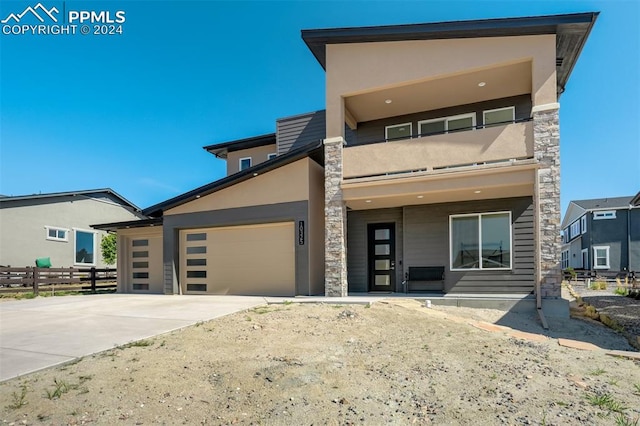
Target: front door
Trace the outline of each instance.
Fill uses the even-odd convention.
[[[385,223],[381,224],[368,224],[368,254],[369,276],[369,291],[382,291],[389,292],[394,291],[395,287],[395,223]]]

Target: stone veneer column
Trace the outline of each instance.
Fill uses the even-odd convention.
[[[560,166],[559,143],[559,103],[533,107],[534,154],[539,166],[536,175],[534,205],[537,217],[537,249],[539,290],[542,298],[556,298],[561,297],[561,281],[560,252],[561,248],[560,231]]]
[[[346,207],[342,197],[341,187],[343,166],[342,157],[343,147],[346,141],[341,137],[324,139],[325,172],[325,296],[338,297],[347,297],[346,238]]]

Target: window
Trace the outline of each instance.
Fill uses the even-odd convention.
[[[511,212],[497,212],[491,213],[460,215],[450,216],[450,264],[452,270],[487,269],[511,269]]]
[[[74,229],[75,235],[75,264],[80,265],[88,265],[95,266],[96,244],[95,232],[76,229]]]
[[[567,250],[561,252],[561,268],[563,269],[567,269],[569,266],[569,251]]]
[[[572,239],[579,235],[580,233],[580,221],[575,221],[577,222],[572,223],[570,227],[570,239]]]
[[[269,153],[267,156],[267,160],[270,160],[277,157],[277,153]]]
[[[611,219],[615,219],[616,217],[616,212],[614,211],[601,211],[599,212],[594,212],[593,217],[594,220]]]
[[[609,246],[593,246],[593,269],[606,269],[610,268],[609,261]]]
[[[565,228],[561,233],[562,242],[564,243],[568,243],[569,241],[569,228]]]
[[[581,225],[581,232],[582,234],[586,233],[587,223],[587,218],[585,214],[584,216],[582,216],[580,221]]]
[[[506,123],[512,123],[515,119],[515,107],[512,106],[510,107],[488,110],[483,112],[483,123],[485,127],[489,127]]]
[[[427,135],[450,132],[450,131],[469,130],[475,128],[476,124],[476,114],[474,113],[460,115],[435,119],[425,120],[418,122],[420,136]]]
[[[589,249],[582,249],[581,252],[582,268],[585,269],[589,269],[588,250]]]
[[[239,170],[241,171],[250,168],[252,165],[252,161],[251,157],[247,157],[245,158],[240,158],[239,161]]]
[[[68,229],[45,226],[46,232],[46,239],[56,241],[68,241]]]
[[[411,138],[412,134],[412,123],[406,123],[402,124],[388,126],[385,127],[385,140],[403,139],[407,139]]]

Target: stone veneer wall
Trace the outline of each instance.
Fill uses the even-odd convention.
[[[325,296],[346,297],[348,291],[346,261],[346,208],[343,200],[341,187],[343,166],[342,156],[344,141],[342,137],[324,139],[325,167]]]
[[[539,164],[537,175],[537,196],[534,197],[535,209],[538,215],[538,248],[540,293],[542,298],[554,298],[561,297],[561,285],[560,250],[561,246],[560,233],[560,166],[559,143],[559,123],[558,104],[554,106],[533,112],[534,149],[535,157]]]

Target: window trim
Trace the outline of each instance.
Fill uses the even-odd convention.
[[[610,269],[610,246],[593,246],[593,269]],[[597,255],[597,250],[605,250],[606,252],[606,265],[597,265],[598,256]]]
[[[616,219],[616,211],[614,210],[607,210],[605,211],[599,211],[593,212],[593,219],[595,220],[599,220]]]
[[[515,120],[515,106],[511,106],[507,107],[504,107],[487,110],[483,110],[483,127],[491,127],[503,125],[513,123]],[[509,109],[512,111],[512,117],[511,121],[502,122],[498,123],[486,124],[486,113],[496,112],[499,111],[506,110]]]
[[[422,137],[421,129],[421,125],[441,121],[445,121],[445,129],[444,134],[449,133],[449,121],[454,120],[466,118],[472,118],[472,125],[471,129],[466,130],[475,130],[477,123],[477,116],[476,112],[470,112],[472,113],[467,113],[430,119],[418,121],[418,137]],[[459,129],[454,132],[463,131],[466,129]],[[431,135],[425,135],[426,138]]]
[[[273,159],[277,157],[277,153],[268,153],[267,156],[267,160],[269,160]]]
[[[577,220],[573,222],[572,222],[569,228],[570,228],[570,240],[571,240],[580,235],[581,235],[581,229],[580,222],[581,221]]]
[[[407,122],[409,123],[402,123],[391,125],[385,126],[385,141],[389,140],[388,134],[388,130],[391,128],[399,127],[404,126],[409,126],[409,137],[406,139],[410,139],[413,138],[413,133],[412,122]],[[405,139],[403,138],[395,138],[390,140],[392,140],[392,141]]]
[[[253,166],[252,161],[252,157],[243,157],[238,159],[238,170],[241,171],[245,170],[252,167]],[[243,169],[242,166],[243,159],[244,160],[249,160],[249,165],[248,167]]]
[[[79,228],[71,228],[74,232],[73,262],[74,266],[96,266],[97,264],[98,251],[97,250],[97,238],[98,232],[90,230]],[[81,232],[93,234],[93,263],[80,263],[76,261],[77,247],[77,232]]]
[[[505,211],[487,212],[479,213],[457,214],[449,215],[449,267],[450,271],[457,271],[461,272],[472,271],[509,271],[513,270],[513,247],[514,249],[513,239],[512,212],[509,210]],[[509,223],[509,238],[510,246],[509,255],[510,253],[509,262],[510,267],[506,268],[483,268],[480,260],[478,268],[454,268],[453,265],[452,249],[453,243],[452,239],[453,237],[452,226],[454,218],[463,217],[478,217],[478,240],[481,247],[482,239],[482,222],[481,220],[482,216],[499,215],[503,215],[508,213]]]
[[[69,234],[70,230],[68,228],[64,228],[55,226],[45,226],[46,232],[46,240],[62,242],[68,242],[69,240]],[[48,234],[50,230],[63,231],[65,232],[65,238],[52,237]]]
[[[588,216],[584,215],[580,218],[581,228],[581,234],[585,234],[586,233],[587,223],[587,217]]]

